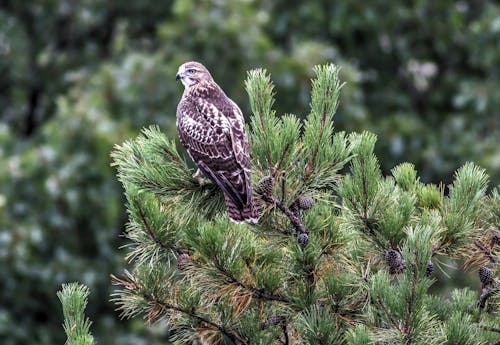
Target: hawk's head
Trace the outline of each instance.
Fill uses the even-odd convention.
[[[202,81],[213,81],[212,77],[207,69],[201,63],[192,61],[193,62],[187,62],[183,64],[179,67],[178,72],[176,76],[176,80],[180,79],[185,87],[186,88],[190,87]]]

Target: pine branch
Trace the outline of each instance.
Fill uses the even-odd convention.
[[[172,310],[179,312],[188,316],[204,323],[210,326],[214,329],[217,330],[234,342],[242,345],[247,344],[242,338],[236,331],[227,329],[223,326],[196,313],[191,309],[190,310],[179,307],[156,299],[152,296],[147,294],[143,294],[143,297],[150,302],[160,306],[166,311]]]
[[[363,219],[367,220],[368,218],[368,206],[369,198],[367,184],[367,173],[365,165],[365,160],[363,156],[359,156],[360,168],[361,175],[362,189],[362,193],[361,198],[363,206],[362,210],[363,214],[362,215]]]
[[[324,132],[326,123],[327,111],[328,111],[327,104],[323,104],[323,109],[321,113],[320,128],[319,134],[317,140],[317,144],[313,150],[311,157],[309,161],[306,166],[304,177],[307,181],[313,172],[317,157],[318,151],[322,142]],[[330,97],[331,90],[327,89],[325,99]]]
[[[217,264],[213,266],[221,273],[228,278],[229,283],[234,284],[252,293],[253,296],[259,299],[270,301],[277,301],[286,303],[290,303],[290,301],[284,297],[280,295],[271,294],[267,293],[262,290],[250,285],[248,285],[237,279],[221,266]]]
[[[63,306],[64,322],[64,327],[67,337],[66,345],[94,345],[94,340],[90,332],[91,321],[85,317],[84,313],[87,303],[88,297],[90,293],[88,287],[77,283],[73,283],[69,284],[63,284],[62,291],[57,292],[57,295]]]
[[[271,109],[274,102],[273,93],[274,87],[268,74],[262,69],[257,69],[248,72],[247,79],[245,82],[246,89],[250,99],[250,105],[254,116],[252,118],[252,132],[253,142],[252,149],[261,153],[269,169],[270,172],[273,177],[276,171],[273,161],[273,153],[271,150],[270,142],[272,137],[271,132],[275,132],[277,121],[274,110]]]
[[[367,234],[374,243],[381,249],[385,249],[385,247],[386,247],[378,237],[378,236],[374,228],[375,223],[374,223],[369,219],[363,218],[363,224],[365,229],[368,230],[368,234]]]
[[[170,249],[157,237],[155,233],[152,229],[146,217],[142,208],[139,204],[137,204],[137,208],[139,213],[140,218],[144,227],[149,235],[153,240],[155,242],[161,247],[164,249]]]
[[[125,187],[130,186],[140,191],[153,194],[160,200],[182,206],[186,210],[184,214],[193,217],[194,214],[210,218],[224,209],[224,203],[220,189],[213,185],[201,186],[197,180],[193,178],[189,168],[177,150],[174,141],[168,139],[156,125],[142,130],[141,134],[136,139],[127,141],[121,145],[117,145],[111,155],[113,159],[112,165],[117,167],[119,179]]]
[[[264,176],[259,182],[260,190],[256,192],[261,195],[262,200],[263,200],[271,205],[276,207],[286,215],[296,230],[296,235],[303,234],[308,234],[307,230],[301,218],[297,208],[296,202],[294,202],[290,208],[286,205],[283,200],[279,200],[272,194],[273,190],[274,182],[274,178],[271,176]],[[285,178],[286,176],[283,170],[282,185],[282,199],[286,198],[284,195],[284,191],[286,188]]]
[[[415,299],[417,280],[416,271],[415,273],[415,268],[413,267],[411,276],[412,276],[411,282],[411,286],[410,295],[408,298],[407,303],[407,316],[405,322],[405,326],[403,330],[405,333],[409,335],[412,331],[411,327],[410,329],[410,324],[412,320],[413,316]]]
[[[253,113],[249,130],[253,179],[262,177],[256,190],[260,207],[271,215],[262,217],[257,225],[234,225],[217,213],[224,209],[222,195],[217,186],[200,187],[174,145],[157,127],[147,129],[136,139],[116,148],[113,157],[127,196],[130,221],[127,225],[128,259],[134,266],[134,276],[126,271],[124,279],[113,278],[114,284],[122,285],[113,296],[123,317],[144,314],[149,323],[166,317],[179,331],[177,340],[196,341],[196,336],[208,343],[218,341],[239,344],[341,344],[358,345],[371,343],[398,344],[473,344],[478,337],[485,343],[498,328],[489,326],[498,299],[493,295],[492,274],[483,275],[481,296],[472,292],[454,293],[448,302],[437,296],[425,298],[432,281],[428,275],[429,259],[436,254],[462,254],[464,247],[482,262],[497,263],[495,238],[489,248],[489,230],[496,231],[497,215],[485,196],[487,177],[482,169],[468,163],[459,170],[447,196],[435,186],[421,183],[412,164],[402,164],[391,171],[393,176],[383,177],[374,150],[376,137],[371,133],[356,134],[334,133],[333,124],[340,88],[337,66],[316,67],[311,100],[311,112],[304,122],[292,115],[277,116],[273,109],[274,95],[270,76],[263,70],[250,71],[246,84]],[[380,260],[381,252],[399,253],[398,273]],[[350,174],[339,172],[350,161]],[[479,315],[485,326],[472,322]],[[359,270],[368,259],[370,269]]]
[[[287,324],[283,324],[285,325],[282,325],[282,329],[284,336],[284,340],[283,344],[285,345],[289,345],[290,343],[287,326]]]
[[[182,170],[187,175],[191,174],[190,173],[190,170],[186,167],[185,163],[182,162],[176,152],[172,151],[169,147],[162,147],[163,151],[170,159],[170,160],[176,164],[178,168]]]
[[[276,198],[272,194],[264,193],[262,195],[262,199],[267,202],[278,207],[289,219],[290,221],[297,230],[297,234],[304,233],[308,234],[307,230],[300,217],[294,213],[282,202]]]
[[[431,256],[433,257],[438,254],[439,254],[439,253],[441,249],[446,247],[448,245],[444,243],[441,243],[439,244],[434,247],[433,247]]]
[[[342,198],[347,211],[345,216],[349,216],[349,223],[353,223],[354,220],[363,224],[363,233],[382,249],[386,247],[376,231],[375,225],[379,222],[384,215],[382,206],[386,206],[381,202],[387,199],[388,195],[384,192],[381,174],[378,162],[373,152],[376,140],[376,136],[367,132],[360,135],[351,135],[350,140],[354,157],[351,161],[351,174],[346,176],[337,186],[338,194]]]
[[[304,134],[304,141],[308,147],[309,159],[305,166],[304,179],[306,182],[311,177],[317,166],[320,150],[328,150],[328,146],[331,142],[331,138],[333,130],[333,117],[337,108],[340,91],[342,85],[339,78],[339,68],[332,64],[321,66],[315,67],[316,78],[312,81],[311,102],[311,113],[306,122]],[[327,161],[322,159],[320,167]]]
[[[485,196],[488,182],[488,176],[483,169],[471,163],[467,163],[456,171],[454,183],[449,187],[449,196],[445,199],[445,203],[442,211],[445,227],[442,241],[448,244],[447,249],[451,250],[465,243],[469,235],[473,232],[480,213],[481,201]]]
[[[392,316],[392,315],[385,304],[382,300],[381,298],[377,298],[376,301],[379,304],[386,315],[386,316],[390,321],[393,326],[399,331],[402,332],[402,330],[397,322]]]
[[[148,220],[144,211],[140,204],[137,204],[136,206],[141,220],[143,225],[151,239],[163,249],[166,250],[171,250],[175,251],[178,255],[185,253],[185,250],[184,250],[178,246],[173,245],[168,245],[161,240],[156,234]]]
[[[313,296],[314,292],[316,289],[315,269],[312,267],[306,271],[307,288],[308,294],[309,296]]]
[[[292,145],[291,143],[287,143],[278,162],[276,166],[276,171],[280,171],[284,162],[290,151]]]
[[[495,263],[496,262],[495,258],[491,253],[490,249],[487,248],[481,241],[477,240],[476,240],[473,242],[476,247],[480,249],[485,256],[489,259],[491,263]]]
[[[500,328],[494,327],[483,325],[479,325],[480,328],[484,330],[490,331],[491,332],[500,333]]]
[[[487,287],[483,287],[481,293],[479,300],[478,307],[479,305],[479,309],[484,309],[488,298],[493,294],[493,289],[491,289]]]
[[[125,290],[114,293],[113,301],[117,302],[120,306],[117,310],[121,310],[121,316],[130,317],[134,316],[142,312],[146,312],[149,322],[160,319],[162,317],[161,313],[157,307],[166,312],[172,311],[181,313],[206,324],[211,328],[220,332],[237,344],[247,344],[237,332],[222,325],[196,312],[194,307],[183,307],[167,301],[176,293],[172,290],[173,285],[159,286],[157,285],[161,280],[168,284],[173,284],[171,273],[151,271],[150,269],[143,271],[148,275],[154,275],[155,283],[146,282],[149,278],[142,276],[142,278],[136,277],[127,271],[125,271],[125,276],[121,278],[116,277],[112,275],[112,281],[113,285],[123,286]],[[166,265],[167,272],[171,270],[170,269]],[[156,268],[160,271],[162,269]]]
[[[317,261],[318,261],[325,255],[327,255],[330,249],[330,245],[328,244],[324,244],[326,245],[323,245],[318,255],[317,256]]]
[[[281,182],[281,202],[283,202],[285,201],[286,191],[286,171],[282,171]]]
[[[274,177],[274,175],[276,171],[273,167],[273,161],[272,163],[271,153],[269,145],[269,139],[268,130],[266,125],[264,121],[264,116],[262,111],[259,111],[258,115],[260,120],[261,130],[265,135],[266,147],[266,152],[267,164],[270,170],[270,172]]]

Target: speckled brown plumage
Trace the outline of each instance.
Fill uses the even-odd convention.
[[[179,67],[178,77],[186,87],[177,109],[177,126],[181,142],[195,163],[204,175],[220,187],[224,193],[228,214],[231,220],[238,222],[248,221],[256,222],[259,216],[254,201],[250,177],[250,170],[249,147],[245,131],[244,119],[240,109],[224,92],[215,82],[208,71],[202,64],[195,62],[187,62]]]

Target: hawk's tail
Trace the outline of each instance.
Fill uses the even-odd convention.
[[[225,199],[227,210],[230,220],[236,223],[249,222],[254,224],[258,222],[260,215],[254,199],[252,199],[250,203],[242,208],[238,207],[238,206],[229,196],[225,195]]]

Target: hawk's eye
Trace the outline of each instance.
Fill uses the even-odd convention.
[[[187,70],[188,74],[192,75],[193,74],[196,72],[196,69],[189,69]]]

